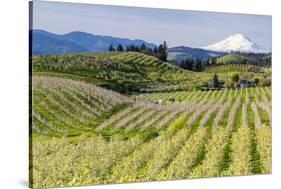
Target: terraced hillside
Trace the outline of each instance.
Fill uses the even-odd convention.
[[[215,91],[201,91],[153,93],[148,93],[127,97],[82,81],[51,77],[43,77],[33,76],[32,83],[33,87],[32,94],[32,133],[36,134],[31,151],[33,159],[30,169],[34,179],[31,181],[34,188],[58,186],[70,186],[119,182],[131,182],[153,180],[176,179],[231,175],[260,174],[271,172],[271,88],[262,87],[238,89],[227,89]]]
[[[224,65],[212,66],[208,67],[203,71],[210,73],[218,73],[241,72],[256,73],[263,72],[267,72],[269,69],[257,66],[252,65],[240,64],[230,64],[228,65]]]
[[[56,76],[82,80],[123,93],[150,91],[158,91],[184,89],[195,86],[199,78],[207,74],[196,74],[165,62],[163,62],[152,56],[149,56],[141,53],[131,52],[124,52],[122,53],[96,53],[74,54],[55,55],[33,56],[32,61],[33,75],[39,75]]]
[[[219,78],[227,83],[231,82],[232,78],[233,75],[238,74],[240,78],[240,79],[253,80],[257,79],[259,80],[261,85],[264,86],[263,81],[267,80],[271,80],[269,76],[271,76],[271,68],[267,68],[259,66],[252,65],[246,64],[228,64],[226,65],[218,65],[210,66],[205,68],[204,72],[210,74],[208,75],[212,75],[216,73],[219,77]]]
[[[95,85],[122,93],[128,95],[146,92],[161,92],[185,90],[192,90],[200,87],[213,77],[214,73],[218,74],[220,80],[227,82],[231,82],[231,78],[234,73],[239,73],[240,77],[246,79],[263,79],[267,77],[271,74],[271,69],[258,66],[242,64],[236,64],[218,65],[206,67],[205,71],[201,72],[197,72],[186,70],[166,62],[163,62],[154,57],[135,52],[108,52],[104,53],[88,53],[74,54],[52,55],[40,55],[32,56],[32,74],[39,76],[52,76],[77,80],[84,81],[95,84]]]
[[[128,98],[115,92],[103,89],[88,83],[53,77],[43,77],[33,76],[32,81],[32,134],[36,135],[59,136],[70,136],[88,132],[93,132],[94,128],[102,121],[121,109],[127,107],[131,100]]]
[[[238,54],[229,54],[225,55],[216,59],[217,63],[227,64],[232,63],[241,63],[249,58],[246,58],[248,57]]]

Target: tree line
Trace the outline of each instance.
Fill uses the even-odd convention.
[[[184,59],[180,61],[179,65],[181,68],[193,71],[198,71],[196,72],[204,71],[204,69],[210,66],[219,65],[217,62],[217,58],[215,57],[213,57],[206,60],[204,59]]]
[[[217,62],[217,58],[220,58],[218,57],[213,57],[209,59],[205,60],[197,59],[184,59],[180,61],[178,65],[182,68],[185,69],[193,71],[202,71],[206,68],[210,66],[216,66],[230,64],[243,64],[259,66],[266,67],[271,67],[271,54],[253,54],[247,53],[249,54],[244,53],[245,58],[239,61],[227,62],[223,63]]]
[[[179,65],[181,68],[193,71],[198,71],[196,72],[203,71],[206,65],[206,62],[208,62],[203,60],[197,59],[184,59],[186,60],[182,60]]]
[[[120,52],[127,51],[125,52],[130,52],[130,51],[143,53],[148,55],[153,56],[157,58],[162,61],[167,61],[168,52],[167,51],[168,47],[166,41],[163,42],[163,43],[158,46],[156,46],[153,48],[151,48],[145,45],[145,43],[141,43],[143,44],[139,45],[140,46],[132,44],[125,47],[124,47],[120,44],[119,43],[115,49],[111,43],[108,50],[111,52],[116,51]]]

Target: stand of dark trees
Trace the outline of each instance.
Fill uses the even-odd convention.
[[[271,53],[261,53],[257,54],[253,53],[239,53],[242,55],[246,56],[247,58],[244,62],[245,64],[249,64],[259,66],[267,67],[271,67],[272,58]]]
[[[111,51],[118,51],[120,52],[125,51],[130,52],[130,51],[143,53],[152,56],[157,57],[159,60],[164,61],[165,61],[166,63],[168,54],[167,49],[168,47],[166,42],[164,41],[163,43],[158,46],[155,46],[153,49],[146,46],[144,43],[139,46],[133,44],[126,47],[126,50],[120,43],[115,49],[112,44],[110,45],[108,50]]]
[[[218,63],[216,59],[220,57],[214,57],[207,60],[193,59],[187,59],[183,60],[178,64],[181,68],[194,71],[202,71],[207,67],[212,66],[216,66],[228,64],[245,64],[258,66],[267,67],[271,67],[271,53],[266,53],[268,54],[262,53],[258,54],[252,53],[238,53],[240,54],[248,58],[246,58],[239,62]],[[237,52],[235,52],[236,53],[237,55]]]
[[[185,69],[199,72],[204,70],[206,63],[207,62],[199,59],[185,59],[187,60],[182,60],[179,65],[181,68]]]

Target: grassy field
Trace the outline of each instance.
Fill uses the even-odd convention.
[[[242,61],[246,59],[247,61],[247,57],[239,54],[227,54],[229,55],[225,55],[216,59],[217,63],[227,64],[228,63],[239,63],[244,62]]]
[[[30,170],[32,187],[36,188],[60,186],[73,186],[95,184],[193,178],[233,175],[263,174],[271,173],[271,87],[260,87],[203,91],[198,90],[139,93],[128,96],[102,87],[113,78],[105,79],[107,76],[125,80],[126,76],[133,84],[143,79],[151,84],[159,78],[167,79],[169,84],[182,80],[188,83],[190,75],[194,73],[158,62],[153,58],[140,56],[138,61],[135,60],[135,53],[123,54],[112,53],[108,58],[116,61],[116,67],[123,66],[128,66],[128,74],[121,78],[117,71],[112,71],[108,76],[103,66],[104,72],[95,72],[97,64],[81,60],[85,66],[85,70],[75,69],[77,58],[69,57],[70,62],[62,62],[68,71],[59,72],[54,70],[63,68],[57,67],[50,62],[51,72],[46,68],[38,68],[44,64],[38,63],[46,58],[38,56],[34,65],[36,73],[32,77],[32,108],[30,133],[32,137],[30,151],[31,159]],[[152,61],[148,64],[155,64],[155,71],[147,73],[140,72],[137,65],[141,64],[146,66],[147,61]],[[165,74],[157,75],[160,68],[171,71]],[[105,57],[98,53],[99,63],[104,66],[107,61],[99,62]],[[125,57],[128,62],[121,61]],[[196,81],[196,77],[189,80]],[[158,105],[159,100],[163,102]]]

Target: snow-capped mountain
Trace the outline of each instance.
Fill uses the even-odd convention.
[[[233,51],[249,53],[267,53],[271,52],[267,49],[260,47],[259,45],[252,41],[247,37],[241,34],[237,34],[235,35],[229,36],[229,37],[223,40],[213,44],[205,47],[201,47],[202,49],[214,51],[223,52],[229,52]]]

